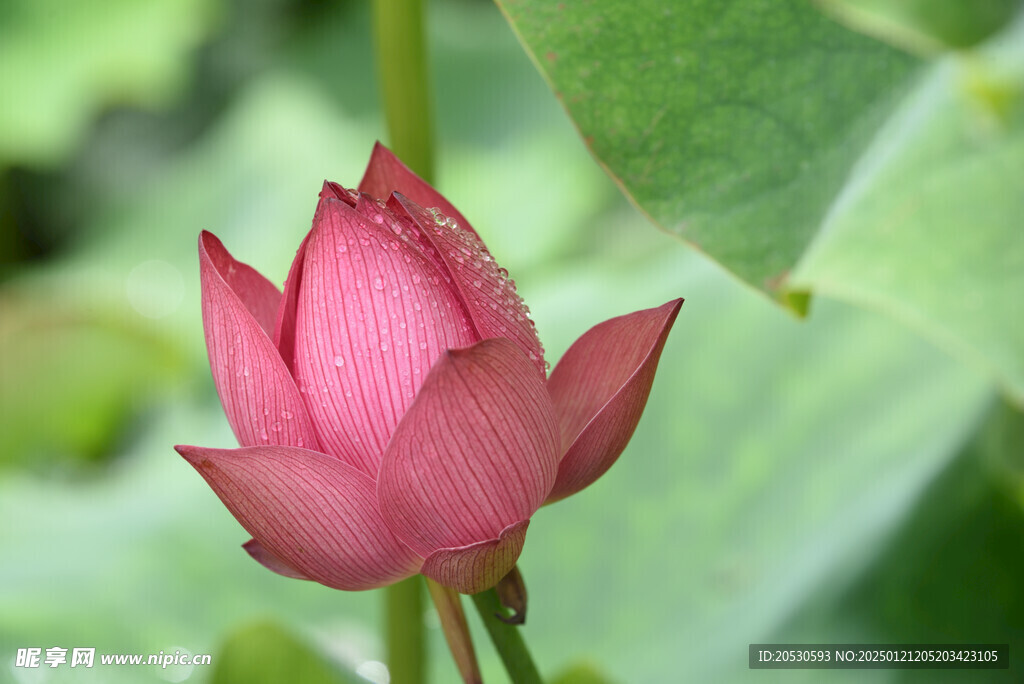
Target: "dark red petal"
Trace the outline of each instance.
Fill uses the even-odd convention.
[[[683,300],[677,299],[657,308],[640,311],[608,320],[593,327],[573,344],[553,371],[548,382],[548,388],[559,419],[564,455],[560,463],[556,483],[548,498],[548,502],[559,500],[585,488],[608,470],[624,449],[637,426],[648,397],[662,349]]]
[[[234,260],[215,235],[205,232],[200,235],[199,246],[203,323],[212,373],[224,410],[241,446],[276,444],[319,448],[312,424],[294,381],[267,332],[271,320],[269,288],[274,288],[249,267]],[[262,324],[251,312],[254,308],[264,319]]]
[[[304,576],[331,587],[346,590],[363,590],[387,585],[417,573],[423,561],[391,533],[378,512],[374,482],[356,469],[331,456],[303,449],[275,446],[225,450],[179,445],[176,450],[194,466],[242,526],[275,558]]]
[[[509,339],[488,339],[465,349],[448,351],[438,359],[387,447],[378,482],[381,512],[391,529],[416,552],[425,557],[440,549],[462,547],[498,538],[504,528],[529,518],[546,498],[555,476],[558,453],[558,429],[544,385],[525,355]]]

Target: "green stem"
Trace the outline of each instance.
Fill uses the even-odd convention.
[[[505,623],[499,617],[507,617],[509,613],[501,603],[496,590],[492,588],[484,592],[471,595],[495,647],[501,658],[512,682],[516,684],[542,684],[541,678],[517,626]]]
[[[423,0],[373,0],[373,24],[379,81],[388,128],[390,148],[403,162],[429,183],[433,183],[433,145],[431,108],[423,18]]]
[[[428,182],[433,182],[433,143],[423,17],[423,0],[373,0],[373,31],[378,72],[391,149],[404,163]],[[424,591],[422,578],[416,576],[385,589],[386,615],[385,637],[391,681],[407,684],[423,684],[426,680],[426,653],[423,620]]]
[[[385,588],[386,620],[385,632],[387,665],[393,682],[408,682],[412,684],[423,684],[426,680],[425,667],[426,661],[423,619],[423,581],[418,575]]]

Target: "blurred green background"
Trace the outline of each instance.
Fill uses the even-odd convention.
[[[601,170],[495,5],[481,0],[434,0],[429,7],[430,66],[436,106],[439,187],[472,222],[528,301],[552,364],[578,335],[600,320],[683,296],[687,300],[669,339],[644,419],[621,461],[588,491],[537,513],[520,563],[532,595],[525,635],[545,676],[589,666],[611,682],[715,681],[842,682],[1020,681],[1024,674],[1024,491],[1024,417],[1003,398],[986,363],[967,364],[935,347],[919,326],[848,303],[816,298],[809,318],[800,321],[676,238],[654,229]],[[196,238],[204,228],[280,286],[310,219],[323,178],[356,185],[375,139],[386,140],[373,67],[368,7],[362,2],[203,0],[21,0],[0,4],[0,499],[0,682],[260,681],[244,665],[285,652],[264,674],[309,647],[323,665],[305,681],[325,681],[383,658],[378,593],[344,593],[271,575],[239,548],[248,537],[171,445],[235,446],[208,373],[200,316]],[[771,642],[1010,642],[1012,670],[999,672],[747,670],[747,644]],[[212,652],[213,667],[17,668],[17,648],[94,647],[102,653]],[[457,680],[436,621],[428,611],[435,681]],[[476,643],[488,682],[505,678],[485,636]]]

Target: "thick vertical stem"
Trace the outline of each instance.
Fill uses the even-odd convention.
[[[433,138],[431,105],[424,31],[424,10],[422,0],[373,0],[374,34],[379,80],[388,127],[389,147],[408,166],[428,182],[433,182]]]
[[[517,684],[542,684],[542,680],[522,637],[518,626],[506,623],[502,618],[508,618],[508,612],[502,604],[494,588],[472,596],[474,602],[494,645],[500,656],[511,681]]]
[[[426,658],[423,619],[423,579],[417,575],[389,587],[385,589],[385,627],[386,657],[392,682],[408,682],[412,684],[423,684],[426,680]]]
[[[373,28],[377,68],[389,136],[388,144],[392,151],[427,182],[433,182],[433,143],[425,42],[423,0],[373,0]],[[388,663],[392,681],[404,684],[423,684],[426,680],[426,653],[423,620],[423,580],[417,576],[385,589],[385,635]]]

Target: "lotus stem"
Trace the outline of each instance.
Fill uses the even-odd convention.
[[[511,681],[517,684],[542,684],[542,680],[523,639],[518,626],[506,623],[509,613],[502,603],[496,590],[492,589],[471,596],[495,647],[501,658]]]
[[[408,166],[427,182],[433,184],[434,159],[431,99],[427,63],[423,0],[373,0],[373,23],[378,76],[389,137],[389,147]]]

